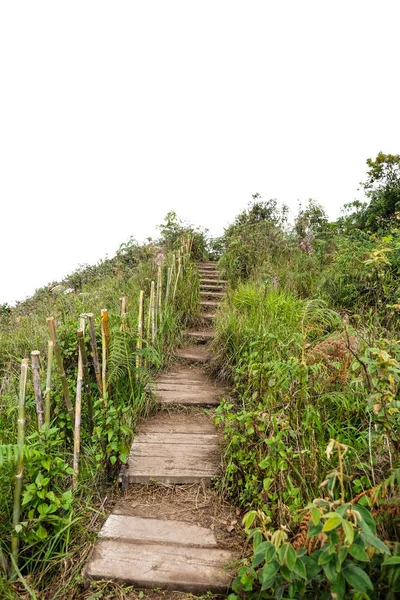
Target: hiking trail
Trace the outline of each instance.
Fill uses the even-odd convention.
[[[204,328],[186,331],[185,335],[189,343],[174,352],[176,360],[168,371],[160,375],[154,385],[154,393],[162,409],[140,425],[132,445],[127,464],[121,475],[123,486],[128,495],[119,500],[101,530],[90,559],[85,569],[85,579],[110,580],[125,582],[140,588],[159,588],[196,594],[208,592],[224,593],[230,588],[231,574],[226,567],[238,558],[238,549],[227,541],[226,524],[235,523],[231,507],[220,514],[213,505],[209,489],[213,479],[221,475],[221,454],[218,434],[214,426],[213,409],[228,391],[211,379],[204,368],[212,356],[209,344],[213,338],[212,323],[219,304],[224,295],[226,282],[220,279],[214,262],[199,264],[200,284],[200,303]],[[223,523],[223,527],[215,527],[214,523]]]

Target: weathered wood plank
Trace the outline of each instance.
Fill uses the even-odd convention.
[[[180,460],[181,459],[187,460],[196,459],[202,460],[206,464],[211,459],[212,461],[212,454],[216,451],[218,447],[210,444],[206,445],[191,445],[175,443],[176,444],[166,443],[154,443],[147,442],[143,443],[134,443],[132,447],[130,459],[134,460],[145,457],[150,460],[155,458]]]
[[[225,593],[230,585],[231,578],[225,568],[234,558],[233,554],[226,550],[169,545],[141,544],[109,540],[101,540],[97,545],[91,560],[86,570],[86,578],[93,579],[111,579],[126,582],[141,588],[152,588],[161,587],[165,589],[198,593],[203,593],[209,590],[215,593]]]
[[[135,443],[140,444],[154,443],[163,444],[175,444],[198,445],[196,444],[204,445],[217,444],[220,436],[216,433],[188,433],[184,432],[180,433],[175,433],[172,435],[168,432],[162,432],[150,433],[141,433],[139,437],[136,439]]]
[[[200,406],[218,406],[223,395],[213,391],[207,391],[207,390],[196,392],[192,391],[187,392],[183,391],[182,392],[170,390],[161,390],[156,392],[156,399],[163,404],[199,405]]]
[[[192,345],[194,346],[188,346],[184,348],[177,349],[174,353],[176,357],[189,361],[194,362],[204,363],[209,361],[211,357],[211,353],[209,349],[201,346]]]
[[[188,418],[182,418],[179,420],[176,419],[177,415],[164,414],[160,414],[155,416],[157,418],[150,419],[140,427],[140,433],[136,439],[138,439],[142,433],[161,433],[165,434],[184,433],[192,434],[215,433],[215,428],[211,420],[209,420],[205,417],[200,420],[197,416],[195,420]]]
[[[187,331],[185,335],[191,338],[199,340],[209,340],[213,339],[215,334],[215,330],[211,329],[207,330],[191,331]]]
[[[145,518],[132,515],[120,514],[110,514],[99,534],[99,538],[126,540],[142,542],[156,542],[162,544],[169,543],[192,546],[215,547],[217,543],[213,532],[209,529],[190,523],[152,518]]]
[[[210,456],[202,458],[197,456],[194,457],[186,455],[184,460],[182,456],[153,456],[145,455],[130,457],[127,469],[125,473],[130,483],[137,483],[148,482],[152,479],[156,481],[168,483],[195,483],[202,480],[206,480],[210,484],[211,479],[219,475],[219,471],[218,456]]]

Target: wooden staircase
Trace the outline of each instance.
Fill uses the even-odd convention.
[[[166,486],[165,493],[173,486],[192,484],[210,486],[213,480],[220,475],[220,456],[219,437],[213,424],[213,415],[198,409],[215,407],[228,391],[211,380],[203,369],[212,356],[208,346],[213,336],[212,324],[225,290],[226,282],[220,279],[215,263],[207,262],[199,265],[201,280],[200,295],[203,321],[208,326],[186,332],[189,344],[174,353],[177,361],[171,369],[159,377],[154,386],[154,392],[161,405],[161,410],[141,425],[132,446],[127,465],[122,474],[125,489],[154,482]],[[236,553],[218,543],[213,531],[203,526],[182,520],[155,518],[153,512],[147,515],[117,504],[102,529],[84,573],[86,581],[93,579],[117,580],[142,588],[157,588],[201,594],[208,592],[226,593],[230,586],[231,576],[227,566],[237,558]]]

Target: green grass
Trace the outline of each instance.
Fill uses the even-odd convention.
[[[114,259],[102,262],[96,267],[87,267],[70,276],[62,285],[54,290],[49,286],[38,291],[34,297],[18,305],[15,309],[3,311],[0,317],[0,535],[1,561],[11,572],[10,549],[15,463],[16,457],[21,450],[16,445],[18,398],[20,362],[34,350],[41,351],[43,387],[46,373],[48,331],[46,317],[55,317],[71,397],[75,403],[77,367],[77,331],[81,314],[94,312],[98,350],[101,355],[100,310],[108,308],[111,339],[107,368],[107,407],[99,394],[92,369],[89,390],[94,412],[94,430],[89,432],[87,395],[83,399],[81,429],[81,452],[78,488],[71,494],[71,470],[73,447],[73,429],[64,404],[61,386],[55,363],[52,376],[50,429],[38,433],[32,382],[29,374],[26,401],[26,437],[23,451],[25,464],[21,514],[19,567],[16,579],[10,583],[0,576],[0,596],[7,598],[17,598],[21,592],[36,598],[67,599],[74,597],[82,585],[81,572],[94,538],[95,522],[100,523],[108,506],[103,500],[117,494],[116,477],[128,454],[137,423],[154,410],[154,402],[148,384],[155,374],[167,364],[171,349],[179,343],[183,327],[195,319],[198,308],[199,282],[196,268],[188,258],[184,259],[173,302],[171,292],[169,304],[163,303],[163,315],[158,327],[155,344],[145,338],[141,352],[136,350],[139,292],[145,291],[144,333],[146,329],[151,280],[157,280],[157,268],[154,261],[156,249],[129,246]],[[127,314],[121,331],[120,300],[121,295],[127,295]],[[163,291],[165,295],[166,269],[163,269]],[[74,287],[74,293],[64,294],[64,288]],[[142,365],[137,371],[136,360],[139,353]],[[172,252],[166,255],[166,263],[171,264]],[[89,338],[87,334],[86,345],[90,357]]]

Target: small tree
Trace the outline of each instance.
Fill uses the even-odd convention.
[[[375,160],[368,158],[366,162],[368,167],[366,181],[361,184],[370,203],[358,213],[358,226],[362,229],[367,229],[371,231],[376,231],[384,227],[389,223],[397,222],[400,211],[400,155],[385,154],[380,151]]]
[[[300,206],[298,215],[295,220],[295,229],[297,236],[297,244],[302,251],[309,253],[313,252],[315,248],[315,239],[326,231],[328,224],[328,217],[322,206],[312,199],[309,199],[307,205],[304,209]]]

